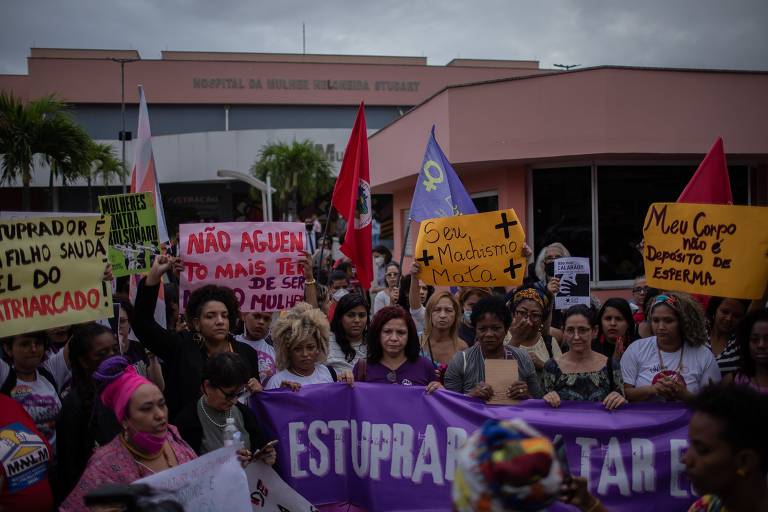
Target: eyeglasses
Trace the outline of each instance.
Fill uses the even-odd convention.
[[[578,334],[580,338],[588,337],[592,330],[591,328],[583,327],[566,327],[563,332],[570,337],[572,337]]]
[[[522,310],[517,310],[513,313],[515,317],[520,319],[521,318],[529,319],[533,322],[537,322],[541,321],[543,317],[541,314]]]
[[[228,393],[223,390],[225,389],[218,387],[221,392],[226,400],[232,401],[233,400],[237,400],[248,393],[248,388],[242,388],[236,391]]]
[[[648,287],[641,287],[640,286],[632,288],[632,292],[635,293],[639,293],[644,292],[642,293],[647,293],[648,289]]]

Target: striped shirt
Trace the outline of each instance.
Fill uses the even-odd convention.
[[[719,355],[714,355],[718,365],[722,376],[737,371],[740,367],[740,350],[737,342],[735,336],[731,336],[728,340],[724,349]],[[712,350],[712,347],[709,336],[705,345],[708,349]]]
[[[456,353],[450,362],[445,374],[444,385],[448,389],[465,395],[479,383],[485,381],[485,363],[480,344],[477,343],[471,347],[461,352]],[[542,395],[539,383],[533,363],[527,352],[514,346],[504,345],[505,359],[515,359],[518,363],[518,371],[519,379],[527,384],[530,396],[539,399]]]

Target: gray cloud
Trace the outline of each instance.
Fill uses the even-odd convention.
[[[427,56],[430,64],[444,64],[453,58],[539,59],[546,68],[555,63],[589,65],[612,64],[651,66],[768,70],[768,3],[764,0],[495,0],[468,2],[460,0],[425,0],[366,2],[327,0],[322,2],[293,0],[212,2],[199,0],[126,1],[80,0],[5,0],[0,25],[0,73],[25,73],[29,47],[112,48],[137,48],[144,58],[158,58],[161,50],[276,52],[301,52],[301,22],[307,23],[307,51],[315,53]]]

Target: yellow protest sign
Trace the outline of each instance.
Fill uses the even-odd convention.
[[[525,235],[514,209],[508,209],[493,212],[429,219],[421,222],[414,258],[421,266],[419,278],[428,284],[452,286],[471,286],[490,287],[522,284],[527,261],[523,255]]]
[[[109,217],[89,216],[85,217],[43,217],[0,220],[0,337],[109,317],[113,316],[111,289],[102,279],[108,256]]]
[[[760,207],[674,203],[655,203],[650,206],[644,222],[644,265],[648,284],[659,289],[743,299],[757,299],[761,297],[768,281],[768,208]]]

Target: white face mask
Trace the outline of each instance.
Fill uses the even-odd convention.
[[[384,257],[382,256],[378,256],[374,258],[374,261],[376,265],[381,266],[384,264]]]

